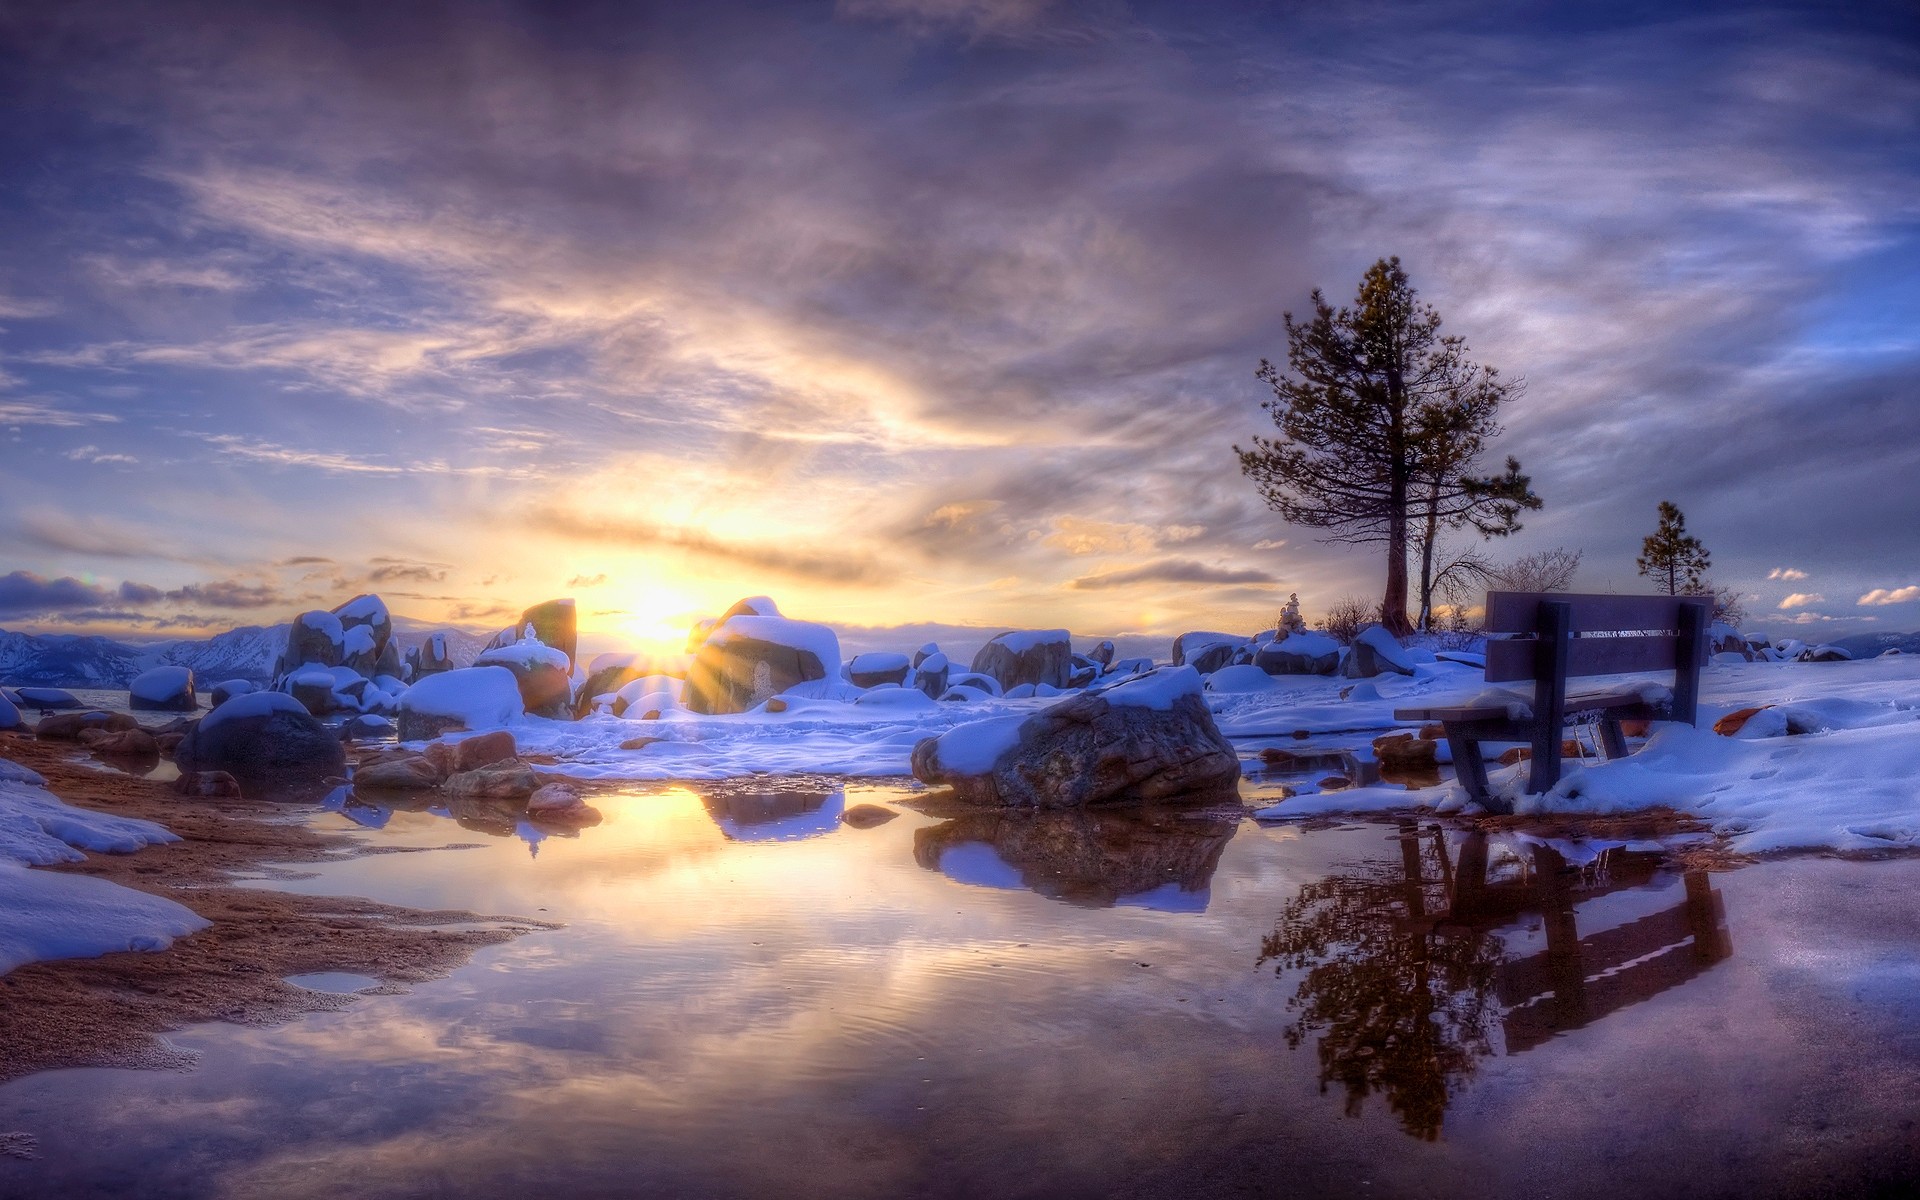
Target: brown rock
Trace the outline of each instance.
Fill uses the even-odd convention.
[[[567,784],[551,783],[538,787],[527,799],[527,813],[530,818],[547,823],[581,826],[599,824],[603,817],[598,811],[585,803]]]
[[[139,721],[127,713],[108,713],[97,711],[52,714],[42,719],[35,728],[36,737],[50,739],[77,740],[83,730],[102,730],[116,732],[139,728]]]
[[[765,703],[765,711],[769,713],[781,713],[787,711],[789,707],[788,703],[784,700],[777,697],[768,699]]]
[[[531,796],[539,787],[538,779],[530,767],[516,759],[488,763],[473,769],[451,775],[445,782],[446,789],[457,796],[477,798],[506,799],[523,799]]]
[[[235,777],[224,771],[183,772],[174,782],[173,791],[178,795],[205,798],[242,798],[242,789]]]
[[[1649,736],[1651,729],[1651,722],[1647,720],[1623,720],[1619,723],[1623,737],[1643,738]]]
[[[620,750],[640,750],[652,744],[666,739],[642,736],[626,740],[621,743]]]
[[[517,749],[513,736],[508,730],[495,730],[456,741],[436,741],[425,747],[425,755],[443,777],[474,770],[485,765],[515,758]]]
[[[178,745],[186,736],[185,732],[171,732],[153,735],[160,754],[171,754]]]
[[[1300,757],[1292,752],[1276,748],[1264,748],[1260,753],[1260,758],[1265,765],[1271,768],[1282,768],[1294,765]]]
[[[353,777],[353,784],[356,790],[422,790],[437,787],[443,778],[441,771],[424,755],[410,755],[368,764],[357,769]]]
[[[1508,749],[1499,756],[1498,761],[1501,765],[1510,766],[1522,762],[1529,761],[1531,757],[1531,749],[1523,746]]]
[[[113,733],[104,733],[90,741],[89,746],[96,754],[132,757],[158,757],[159,748],[153,736],[143,730],[137,728]]]
[[[1372,744],[1375,756],[1384,769],[1404,769],[1429,767],[1437,764],[1437,742],[1408,734],[1397,734],[1376,739]]]
[[[895,819],[899,814],[892,810],[878,805],[862,803],[848,809],[841,814],[840,820],[851,827],[865,829],[876,827]]]
[[[1422,739],[1433,741],[1445,740],[1445,725],[1438,723],[1422,725],[1417,735]]]
[[[1769,706],[1747,708],[1726,714],[1714,722],[1713,729],[1716,734],[1731,737],[1740,732],[1751,718]]]
[[[1345,776],[1334,775],[1323,778],[1318,781],[1318,786],[1324,790],[1337,790],[1346,788],[1351,786],[1351,780]]]

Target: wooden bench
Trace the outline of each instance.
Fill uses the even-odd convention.
[[[1710,597],[1494,592],[1487,595],[1485,627],[1488,635],[1485,676],[1488,683],[1533,681],[1530,718],[1514,720],[1505,704],[1396,709],[1395,719],[1442,723],[1460,783],[1476,801],[1493,809],[1481,742],[1522,742],[1531,746],[1529,793],[1542,793],[1560,779],[1563,726],[1595,719],[1599,723],[1603,750],[1609,759],[1626,755],[1621,721],[1662,719],[1696,723],[1701,669],[1707,659]],[[1650,704],[1637,689],[1568,696],[1569,678],[1672,669],[1676,675],[1670,701]]]

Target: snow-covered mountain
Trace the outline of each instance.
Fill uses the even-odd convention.
[[[235,678],[264,683],[273,677],[278,659],[287,642],[288,624],[266,627],[246,626],[205,639],[133,644],[98,636],[35,634],[0,631],[0,681],[9,685],[96,688],[124,688],[134,676],[153,666],[174,665],[189,667],[202,687]],[[455,628],[430,628],[421,623],[408,622],[413,628],[393,633],[403,656],[435,632],[444,633],[454,665],[469,666],[487,638]]]
[[[1897,649],[1906,654],[1920,654],[1920,632],[1912,633],[1877,632],[1850,636],[1837,640],[1834,644],[1850,652],[1857,659],[1877,657],[1889,649]]]

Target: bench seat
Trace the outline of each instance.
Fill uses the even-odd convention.
[[[1507,719],[1507,708],[1503,705],[1469,705],[1395,709],[1395,720],[1431,722],[1498,720]],[[1566,708],[1569,714],[1642,707],[1654,710],[1637,691],[1586,695],[1573,695],[1566,698]]]

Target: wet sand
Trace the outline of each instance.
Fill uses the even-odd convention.
[[[213,1020],[259,1025],[353,1004],[353,996],[313,991],[284,982],[286,976],[341,971],[376,978],[387,992],[449,974],[479,950],[551,924],[523,918],[415,910],[350,898],[305,896],[233,885],[239,874],[270,875],[287,870],[286,864],[313,863],[382,852],[350,836],[316,832],[271,801],[176,797],[167,782],[109,771],[78,745],[0,734],[0,755],[40,772],[52,793],[76,807],[157,821],[183,840],[126,855],[92,854],[83,862],[51,868],[89,875],[180,902],[214,923],[208,930],[176,940],[169,950],[30,964],[0,976],[0,1082],[58,1067],[180,1067],[192,1059],[164,1041],[166,1032]]]

